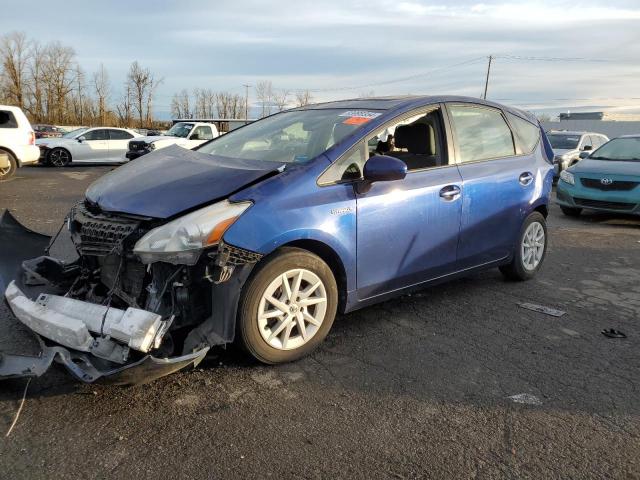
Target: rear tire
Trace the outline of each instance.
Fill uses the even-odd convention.
[[[56,147],[49,151],[46,158],[47,163],[52,166],[57,167],[64,167],[70,164],[72,160],[71,155],[69,151],[65,149],[60,147]]]
[[[4,150],[0,150],[0,152],[8,156],[9,166],[8,168],[0,168],[0,181],[5,181],[9,179],[14,176],[14,175],[17,170],[17,162],[13,154],[9,152]]]
[[[238,332],[244,348],[258,360],[269,365],[293,361],[309,354],[324,340],[334,322],[338,301],[337,285],[333,273],[327,264],[319,257],[305,250],[286,247],[275,253],[258,265],[243,290],[238,313]]]
[[[534,277],[542,265],[545,257],[548,243],[547,236],[546,220],[542,214],[536,211],[531,213],[523,222],[516,249],[513,255],[513,259],[511,263],[507,265],[499,267],[500,270],[505,277],[511,280],[522,281],[528,280]]]
[[[582,209],[580,208],[573,208],[561,206],[561,210],[564,215],[572,217],[578,217],[581,213]]]

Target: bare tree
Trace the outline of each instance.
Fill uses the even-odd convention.
[[[27,79],[27,69],[30,53],[30,48],[29,43],[24,32],[12,32],[0,37],[0,64],[2,67],[4,88],[6,100],[24,109],[27,89],[26,83]]]
[[[40,122],[45,119],[45,112],[44,108],[45,96],[45,88],[43,76],[43,72],[47,61],[47,49],[36,42],[33,42],[31,52],[31,60],[29,63],[29,74],[30,80],[28,84],[29,92],[29,104],[27,110],[33,121]]]
[[[101,63],[99,68],[93,75],[93,85],[97,103],[97,117],[101,126],[106,125],[106,120],[107,107],[111,91],[109,77],[108,73],[103,64]]]
[[[127,127],[131,126],[132,114],[132,106],[131,102],[132,96],[132,88],[130,82],[125,82],[125,90],[120,101],[116,106],[116,110],[118,115],[119,123],[122,126]]]
[[[271,81],[261,81],[256,84],[255,90],[256,92],[256,97],[261,105],[261,117],[263,117],[270,114],[273,101],[273,86]]]
[[[139,127],[144,127],[145,123],[150,124],[152,121],[152,104],[155,92],[157,88],[162,81],[155,78],[148,68],[144,68],[135,60],[131,65],[127,78],[127,82],[131,96],[131,103],[134,111],[137,115],[139,123]]]
[[[313,99],[311,92],[308,90],[303,90],[305,91],[300,91],[296,92],[296,105],[300,107],[305,106],[311,103],[312,103]]]
[[[43,73],[45,83],[47,114],[48,120],[56,123],[65,122],[68,118],[67,108],[68,104],[68,96],[73,91],[75,83],[75,68],[74,61],[75,53],[72,48],[63,46],[58,42],[53,42],[47,46],[47,59]]]
[[[279,111],[283,111],[286,107],[289,101],[289,97],[292,92],[285,90],[281,90],[281,91],[273,94],[273,100],[278,110]]]

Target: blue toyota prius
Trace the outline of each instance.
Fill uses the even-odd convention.
[[[4,271],[7,300],[17,318],[45,340],[43,359],[56,356],[81,380],[92,381],[105,377],[115,382],[131,383],[156,377],[200,361],[210,347],[238,341],[257,359],[270,364],[294,360],[312,351],[328,334],[337,312],[348,312],[390,298],[410,289],[448,280],[478,270],[498,267],[509,279],[528,280],[542,267],[548,242],[546,222],[553,175],[552,150],[537,120],[525,112],[474,98],[430,96],[348,100],[306,106],[272,115],[217,138],[192,151],[173,146],[153,152],[107,174],[88,188],[85,200],[71,208],[63,231],[75,248],[74,258],[58,259],[36,250],[50,241],[22,228],[7,212],[0,233],[25,248],[2,262],[22,270],[22,275]],[[0,377],[14,373],[0,367]]]

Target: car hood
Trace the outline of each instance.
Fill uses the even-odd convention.
[[[640,176],[640,161],[625,161],[599,160],[588,158],[581,161],[569,170],[572,172],[578,174],[602,174],[617,175]]]
[[[117,168],[90,185],[86,193],[86,198],[106,211],[119,212],[156,218],[165,219],[190,209],[225,198],[264,177],[283,170],[284,164],[273,162],[246,160],[215,156],[185,149],[176,145],[172,145],[158,151],[154,151],[134,161]]]

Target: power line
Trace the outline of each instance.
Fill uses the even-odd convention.
[[[307,90],[312,93],[331,92],[354,90],[363,89],[378,86],[402,82],[428,76],[436,72],[442,71],[466,65],[477,63],[484,60],[486,57],[477,57],[472,59],[445,66],[439,67],[414,75],[392,79],[389,80],[353,86],[327,88],[309,89],[291,89],[297,92]],[[286,89],[278,89],[281,90],[288,90]]]

